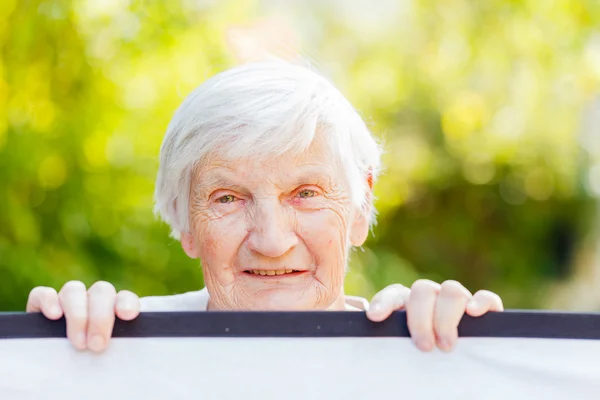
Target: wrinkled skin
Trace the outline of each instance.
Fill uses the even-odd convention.
[[[356,208],[350,200],[347,182],[323,143],[317,139],[306,152],[298,156],[284,156],[268,160],[242,160],[231,162],[215,159],[195,171],[192,184],[189,215],[190,231],[181,234],[182,246],[188,257],[202,259],[202,268],[210,298],[208,310],[348,310],[343,287],[348,255],[351,246],[362,246],[369,232],[368,210]],[[489,311],[502,311],[502,301],[495,293],[480,291],[473,295],[457,281],[446,281],[441,284],[421,279],[409,288],[398,284],[390,285],[375,295],[365,315],[374,322],[383,321],[395,310],[406,309],[409,329],[416,346],[423,351],[430,351],[436,346],[447,352],[454,347],[458,338],[457,327],[463,315],[479,316]],[[37,287],[31,291],[27,306],[28,312],[41,312],[51,320],[66,316],[68,338],[76,348],[103,351],[108,344],[116,316],[124,320],[136,319],[141,309],[152,311],[135,294],[128,291],[117,292],[109,282],[97,282],[88,289],[79,281],[70,281],[57,293],[53,288]],[[164,303],[175,300],[182,307],[194,301],[193,293],[164,297]],[[298,272],[274,275],[274,270]]]

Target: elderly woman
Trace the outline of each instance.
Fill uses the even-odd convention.
[[[306,68],[281,62],[245,64],[214,76],[188,96],[172,118],[162,146],[155,195],[157,213],[171,226],[173,238],[179,239],[186,254],[201,261],[206,287],[199,291],[172,296],[139,298],[129,291],[117,292],[108,282],[97,282],[88,289],[80,281],[67,282],[58,294],[53,288],[37,287],[30,294],[27,311],[43,313],[49,319],[67,318],[67,337],[76,348],[102,351],[108,343],[116,315],[123,320],[133,320],[141,311],[280,310],[363,310],[372,321],[383,321],[395,310],[406,309],[410,334],[419,349],[430,352],[436,345],[447,352],[456,344],[458,323],[465,312],[472,316],[502,310],[502,302],[496,294],[482,290],[473,295],[458,282],[448,281],[441,284],[425,280],[416,281],[410,289],[399,284],[388,286],[376,295],[371,302],[344,294],[344,281],[350,251],[365,242],[374,219],[373,190],[380,168],[380,148],[358,114],[340,92],[326,79]]]

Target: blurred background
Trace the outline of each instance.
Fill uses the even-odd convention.
[[[419,277],[436,280],[457,279],[473,291],[484,287],[499,292],[509,308],[544,308],[600,311],[600,247],[598,201],[600,191],[600,2],[593,0],[507,0],[283,1],[1,0],[0,5],[0,310],[24,310],[29,289],[41,284],[58,288],[72,278],[89,284],[101,278],[142,295],[164,295],[199,289],[203,283],[198,262],[186,258],[177,241],[168,238],[168,228],[152,216],[152,196],[159,148],[169,120],[184,97],[207,78],[227,68],[270,53],[283,58],[308,60],[342,90],[385,144],[385,172],[376,188],[379,222],[364,248],[353,253],[346,291],[368,297],[389,283],[410,284]]]

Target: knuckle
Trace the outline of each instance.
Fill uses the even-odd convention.
[[[140,300],[140,299],[138,295],[130,291],[126,290],[122,290],[117,293],[117,298],[120,304],[129,307],[134,307],[138,306],[139,308]]]
[[[455,280],[447,280],[443,282],[442,283],[441,285],[442,289],[456,290],[459,290],[463,288],[462,284]]]
[[[392,284],[387,287],[386,290],[389,295],[395,298],[400,297],[405,297],[410,294],[411,290],[405,286],[401,284]]]
[[[390,290],[398,291],[402,291],[407,290],[406,286],[403,285],[398,283],[394,283],[396,284],[392,284],[387,287]]]
[[[55,290],[51,288],[42,286],[37,286],[39,287],[34,287],[30,292],[28,297],[29,301],[30,301],[35,298],[42,300],[43,299],[47,298],[49,295],[56,294]]]
[[[41,311],[46,307],[54,303],[58,302],[58,298],[55,290],[51,288],[39,286],[32,289],[29,294],[25,308],[27,312],[37,312]]]
[[[494,297],[498,295],[488,290],[479,290],[475,293],[479,296],[490,297]]]
[[[475,293],[475,296],[488,299],[493,302],[496,303],[502,304],[502,300],[500,296],[497,294],[493,292],[486,290],[480,290]]]
[[[454,298],[470,298],[470,293],[464,286],[458,282],[454,280],[446,280],[441,285],[441,292],[446,296]]]
[[[47,288],[47,290],[44,290],[40,295],[40,300],[43,305],[47,306],[51,306],[58,303],[58,294],[55,290],[51,288]]]
[[[439,292],[440,288],[439,284],[430,280],[424,279],[419,279],[414,282],[411,288],[411,292],[426,293],[435,293]]]
[[[141,306],[141,302],[138,296],[132,292],[128,291],[121,291],[117,294],[116,303],[116,309],[119,311],[128,312],[132,311],[139,310]]]
[[[60,294],[63,295],[66,293],[73,293],[84,292],[86,291],[86,287],[84,283],[80,281],[76,281],[72,280],[65,283],[61,289]]]
[[[30,299],[34,297],[39,296],[39,294],[40,290],[44,287],[39,286],[37,287],[35,287],[30,290],[28,297]]]
[[[96,293],[104,295],[111,295],[115,296],[116,294],[116,290],[114,286],[110,283],[105,281],[97,281],[90,287],[89,292]]]
[[[393,284],[387,286],[383,289],[375,294],[373,297],[373,301],[388,302],[395,298],[402,295],[405,288],[403,285],[397,284]]]

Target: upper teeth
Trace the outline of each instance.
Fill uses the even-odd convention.
[[[281,275],[291,273],[295,271],[291,269],[281,269],[279,270],[251,270],[248,272],[258,275]]]

